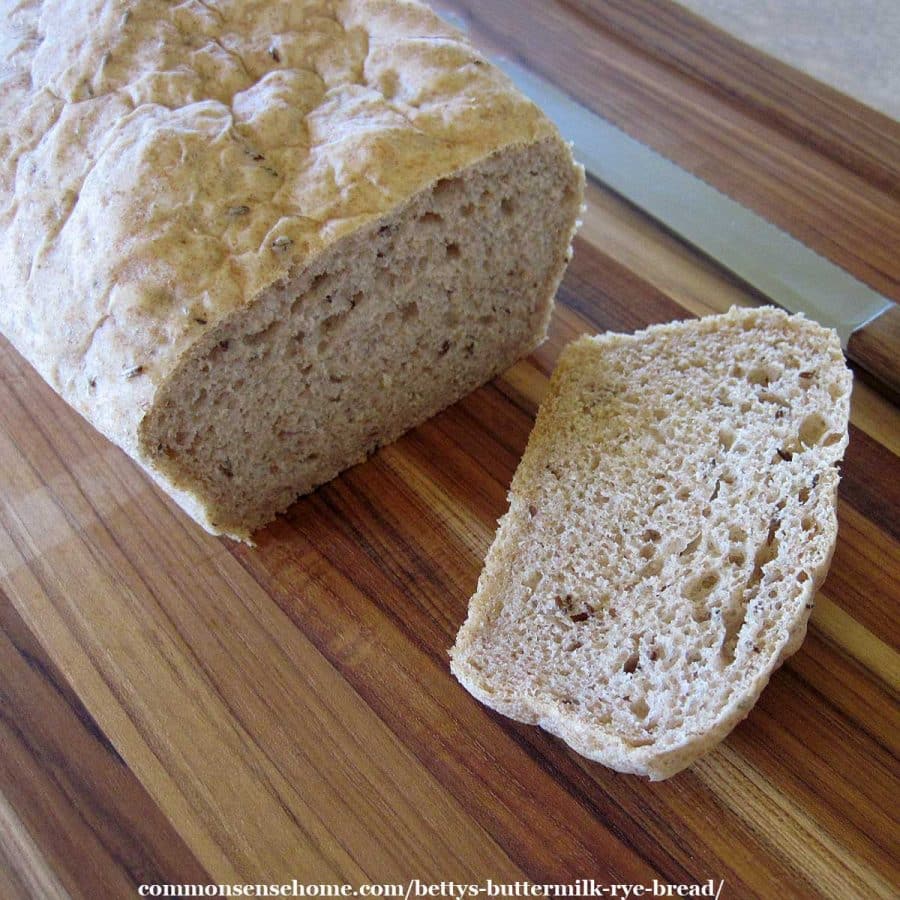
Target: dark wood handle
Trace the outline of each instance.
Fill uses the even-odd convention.
[[[847,356],[875,380],[884,391],[890,394],[895,403],[900,401],[900,306],[894,305],[871,322],[853,333],[848,343]]]

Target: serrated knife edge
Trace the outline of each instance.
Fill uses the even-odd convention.
[[[792,312],[800,312],[837,331],[845,349],[851,334],[891,308],[892,302],[772,223],[630,136],[540,76],[513,61],[502,57],[491,60],[555,122],[563,136],[574,144],[575,159],[594,177],[773,301]]]

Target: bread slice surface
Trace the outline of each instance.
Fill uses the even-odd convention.
[[[143,466],[192,515],[210,531],[244,537],[302,494],[509,365],[541,341],[580,207],[583,176],[552,123],[456,30],[415,0],[229,0],[211,5],[132,0],[125,6],[97,0],[0,0],[0,40],[5,52],[0,101],[0,330],[63,398]],[[403,394],[415,373],[421,390]],[[368,346],[366,335],[378,337],[378,353]]]
[[[851,378],[835,334],[803,318],[765,307],[651,328],[634,335],[611,334],[577,339],[562,354],[510,490],[509,502],[451,656],[452,672],[475,697],[511,718],[545,727],[582,754],[615,769],[661,779],[677,773],[715,745],[747,715],[775,669],[802,643],[816,592],[826,574],[836,539],[837,468],[847,443]]]

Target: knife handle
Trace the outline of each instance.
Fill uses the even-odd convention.
[[[847,356],[877,382],[884,392],[888,393],[894,402],[900,401],[900,306],[895,304],[871,321],[851,334],[847,347]]]

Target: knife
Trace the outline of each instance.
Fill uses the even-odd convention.
[[[900,308],[784,231],[633,138],[538,75],[509,59],[497,58],[492,61],[555,122],[563,136],[574,144],[574,154],[590,176],[614,191],[779,306],[836,329],[848,357],[878,381],[894,399],[900,396]]]

